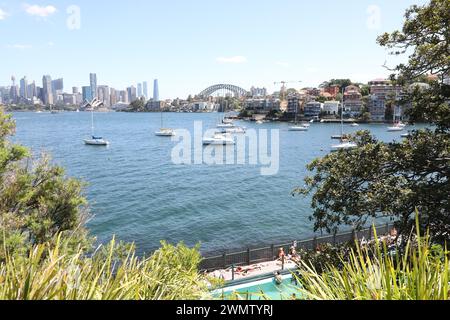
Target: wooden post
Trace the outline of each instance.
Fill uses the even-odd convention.
[[[235,267],[233,263],[232,268],[232,281],[236,280],[235,279]]]
[[[247,250],[247,265],[250,265],[251,264],[250,249],[249,247]]]
[[[226,268],[226,250],[223,254],[223,268]]]
[[[283,256],[282,259],[282,270],[284,270],[285,264],[285,256]]]
[[[336,233],[334,233],[333,236],[333,245],[336,245]]]
[[[271,260],[274,260],[275,258],[276,257],[275,252],[274,244],[272,244],[271,247]]]

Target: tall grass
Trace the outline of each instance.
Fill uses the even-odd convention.
[[[389,254],[386,244],[377,240],[375,246],[370,249],[357,244],[356,249],[351,251],[349,261],[344,261],[342,270],[332,266],[327,266],[322,274],[318,272],[306,262],[301,263],[301,276],[298,280],[302,285],[300,290],[303,298],[311,300],[449,300],[449,263],[448,259],[449,253],[446,248],[431,245],[428,234],[423,237],[417,232],[416,237],[408,242],[402,254]],[[419,230],[418,223],[415,230]]]
[[[190,249],[183,245],[172,246],[162,242],[162,248],[148,258],[139,258],[135,256],[134,249],[130,248],[118,254],[119,246],[114,240],[106,247],[89,256],[83,247],[73,251],[67,250],[67,241],[58,236],[54,242],[34,246],[27,257],[8,256],[0,265],[0,300],[143,300],[166,299],[200,299],[208,297],[206,280],[203,276],[199,275],[197,270],[201,257],[196,248]]]

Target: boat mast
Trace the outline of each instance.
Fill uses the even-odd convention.
[[[94,110],[92,106],[91,113],[91,134],[93,138],[94,136]]]
[[[343,117],[344,109],[344,95],[345,89],[342,89],[342,95],[341,104],[342,102],[341,111],[341,140],[343,139],[344,135],[344,115]]]

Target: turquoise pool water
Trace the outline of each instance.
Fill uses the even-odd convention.
[[[295,299],[299,299],[300,295],[299,288],[296,284],[292,283],[292,277],[289,275],[283,277],[283,283],[278,286],[272,278],[258,281],[256,281],[219,290],[214,294],[221,298],[226,299],[260,300],[290,300],[294,299],[293,295],[295,294]]]

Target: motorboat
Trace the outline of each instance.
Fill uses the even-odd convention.
[[[354,127],[359,127],[359,124],[355,123],[352,123],[351,126]]]
[[[235,143],[234,139],[233,139],[226,134],[221,133],[217,133],[212,137],[203,139],[203,145],[234,145]]]

